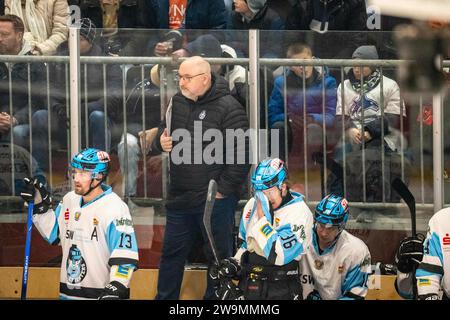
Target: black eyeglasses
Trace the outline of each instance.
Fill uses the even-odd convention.
[[[175,80],[178,81],[182,80],[181,79],[185,81],[189,82],[195,77],[205,74],[204,72],[202,73],[200,73],[196,75],[191,76],[185,75],[176,74],[175,76]]]

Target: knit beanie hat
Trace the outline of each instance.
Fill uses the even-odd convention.
[[[379,58],[378,55],[376,47],[372,45],[366,45],[358,47],[353,53],[352,56],[353,59],[371,59],[375,60]]]
[[[76,25],[80,27],[80,36],[83,36],[88,42],[92,44],[95,38],[96,34],[96,27],[94,23],[88,18],[82,18],[76,22]]]
[[[188,43],[185,49],[189,52],[191,56],[214,57],[222,57],[222,50],[219,41],[213,36],[209,34],[205,34],[198,37],[193,41]]]

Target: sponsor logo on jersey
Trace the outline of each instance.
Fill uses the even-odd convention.
[[[431,283],[430,279],[418,279],[418,286],[430,286],[431,284]]]
[[[323,268],[324,262],[321,260],[316,259],[314,262],[314,265],[316,269],[321,270]]]
[[[67,207],[64,214],[64,220],[67,222],[68,221],[70,216],[69,210]]]
[[[279,218],[275,218],[275,222],[276,226],[278,226],[280,222],[280,219]]]
[[[117,219],[115,220],[116,222],[116,226],[132,226],[132,221],[130,219],[122,218],[121,219]]]
[[[203,110],[199,115],[199,119],[202,120],[206,117],[206,110]]]
[[[75,213],[75,221],[78,221],[80,219],[81,213],[82,212],[78,211],[76,212]]]
[[[304,229],[304,225],[299,225],[301,226],[296,225],[292,225],[294,226],[292,228],[293,232],[296,232],[300,230],[300,237],[303,241],[304,240],[306,239],[306,235]]]
[[[245,216],[245,219],[249,219],[250,216],[252,211],[250,208]]]
[[[271,224],[267,223],[260,228],[261,233],[266,237],[269,237],[270,234],[273,233],[273,228],[269,225]]]
[[[302,284],[309,284],[314,285],[314,277],[313,279],[312,275],[307,274],[304,274],[300,275],[300,280]]]
[[[115,275],[118,277],[125,278],[125,279],[128,278],[130,270],[130,268],[126,266],[119,265],[118,267]]]
[[[87,266],[79,248],[78,249],[76,245],[72,245],[69,251],[68,257],[66,263],[67,281],[71,284],[76,284],[81,282],[85,277],[87,273]]]
[[[449,246],[450,244],[450,238],[448,232],[445,236],[444,238],[443,236],[443,245],[445,246]]]

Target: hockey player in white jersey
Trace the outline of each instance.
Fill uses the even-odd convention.
[[[433,215],[429,222],[427,236],[424,242],[424,253],[423,258],[415,274],[417,279],[417,290],[419,300],[439,300],[437,299],[448,300],[450,297],[450,208],[444,208]]]
[[[239,230],[239,236],[242,244],[233,258],[223,259],[218,268],[218,276],[222,284],[217,293],[219,299],[237,299],[242,292],[244,299],[273,300],[280,299],[291,300],[301,299],[301,287],[298,275],[298,261],[303,259],[305,253],[311,241],[311,233],[313,221],[312,213],[299,193],[290,191],[286,183],[287,171],[283,161],[277,158],[263,160],[257,167],[251,179],[255,195],[247,203],[244,208]],[[223,281],[234,277],[239,280],[239,289],[233,286],[232,281]]]
[[[306,251],[306,256],[300,260],[300,276],[303,292],[303,298],[309,300],[345,300],[364,299],[368,290],[367,282],[371,269],[371,260],[369,251],[364,242],[344,230],[349,215],[347,199],[332,194],[326,196],[316,207],[314,217],[314,226],[312,232],[312,243]]]
[[[131,217],[127,205],[113,192],[111,187],[104,184],[108,173],[110,159],[108,153],[92,148],[88,148],[74,156],[70,165],[69,173],[74,183],[74,190],[65,195],[54,211],[51,198],[43,185],[26,177],[25,181],[29,187],[29,191],[20,194],[27,202],[34,201],[33,221],[37,229],[50,244],[60,244],[62,248],[62,258],[60,278],[60,299],[128,299],[130,282],[133,272],[137,268],[138,258],[138,249]]]

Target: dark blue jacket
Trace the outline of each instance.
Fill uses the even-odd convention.
[[[315,122],[322,124],[323,119],[322,104],[323,75],[314,70],[311,81],[307,80],[305,85],[306,89],[306,111],[307,115],[312,116]],[[287,111],[290,118],[295,117],[302,117],[303,113],[303,80],[290,70],[286,73],[287,85]],[[275,122],[284,121],[285,117],[284,112],[284,83],[283,74],[275,79],[274,86],[268,105],[268,111],[269,123],[271,127]],[[336,84],[336,79],[328,74],[327,69],[325,69],[325,77],[324,81],[325,87],[325,122],[327,126],[332,126],[334,122],[337,101]]]
[[[185,23],[183,29],[226,29],[227,17],[228,14],[223,0],[188,0],[186,12]],[[160,29],[169,29],[169,18],[168,14],[169,10],[169,0],[159,0],[160,22]]]

